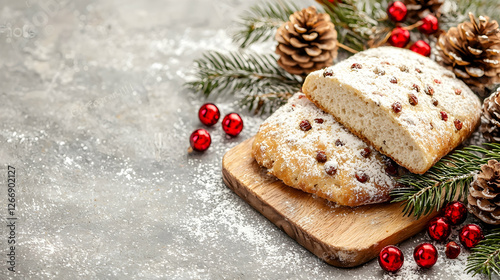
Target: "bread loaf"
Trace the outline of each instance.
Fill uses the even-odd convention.
[[[342,126],[331,116],[318,108],[301,93],[297,93],[283,106],[279,109],[262,124],[254,140],[252,149],[254,157],[259,164],[267,168],[269,172],[281,180],[287,185],[316,195],[342,205],[355,206],[381,202],[389,200],[389,192],[395,187],[395,182],[392,176],[402,171],[393,161],[377,152]]]
[[[454,74],[430,59],[405,49],[390,47],[381,47],[361,52],[331,67],[311,73],[304,82],[303,90],[307,97],[319,107],[331,114],[353,133],[373,146],[380,152],[388,156],[413,173],[423,174],[437,161],[464,141],[476,128],[480,120],[480,101],[463,82],[455,78]]]

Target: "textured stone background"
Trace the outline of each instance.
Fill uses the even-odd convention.
[[[419,271],[410,256],[416,244],[429,239],[422,233],[401,245],[407,258],[404,268],[394,277],[383,273],[375,261],[354,269],[340,269],[325,264],[291,239],[226,188],[221,179],[221,158],[227,150],[255,134],[263,118],[250,115],[238,107],[233,96],[215,96],[208,100],[217,103],[224,114],[234,111],[241,113],[245,122],[244,132],[236,139],[226,139],[218,125],[209,129],[213,138],[212,147],[204,154],[186,155],[189,134],[201,125],[197,118],[197,110],[206,100],[181,86],[192,76],[193,60],[207,49],[232,50],[236,48],[227,34],[237,14],[256,2],[238,0],[206,1],[152,0],[148,1],[88,0],[73,1],[39,0],[17,1],[0,0],[0,165],[2,177],[0,192],[0,217],[7,218],[6,165],[17,167],[17,220],[16,274],[6,271],[7,229],[3,226],[0,231],[0,279],[292,279],[376,279],[380,278],[431,279],[470,279],[464,272],[465,254],[458,260],[445,260],[441,244],[438,264],[428,271]],[[259,51],[273,51],[271,43],[254,47]]]

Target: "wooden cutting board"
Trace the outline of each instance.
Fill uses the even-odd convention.
[[[417,219],[403,216],[399,204],[386,203],[353,208],[338,206],[326,200],[287,186],[272,176],[267,174],[266,169],[259,166],[252,156],[251,149],[253,137],[238,145],[227,152],[223,158],[223,179],[226,185],[253,207],[300,244],[329,264],[340,267],[351,267],[360,265],[376,257],[383,246],[397,244],[421,231],[434,215],[430,215]]]

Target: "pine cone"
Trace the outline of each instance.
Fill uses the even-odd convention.
[[[500,162],[493,160],[489,160],[488,163],[481,166],[481,170],[476,179],[469,188],[468,203],[469,211],[484,222],[489,224],[498,225],[500,224]]]
[[[489,97],[484,100],[483,107],[483,113],[481,119],[481,125],[480,130],[484,137],[488,142],[500,142],[500,87],[496,92],[492,93]]]
[[[416,22],[429,14],[434,14],[438,19],[441,14],[440,9],[444,2],[444,0],[404,0],[403,2],[406,6],[408,11],[407,15],[407,19],[413,22]]]
[[[447,33],[440,35],[438,42],[438,49],[440,53],[441,59],[440,63],[451,70],[466,83],[478,92],[484,92],[486,86],[500,82],[500,32],[498,23],[494,20],[490,20],[487,16],[480,16],[478,23],[473,15],[469,12],[470,22],[464,22],[455,27],[450,28]]]
[[[333,60],[337,55],[337,33],[332,22],[328,14],[317,13],[316,7],[311,7],[296,12],[290,16],[288,21],[278,29],[275,37],[279,44],[276,49],[276,53],[280,56],[278,63],[281,67],[291,74],[306,75],[313,71],[318,70],[333,64]]]

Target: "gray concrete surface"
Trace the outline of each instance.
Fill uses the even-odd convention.
[[[189,133],[201,126],[197,118],[197,109],[207,100],[182,86],[192,76],[193,60],[207,49],[232,50],[236,48],[227,34],[237,14],[257,2],[237,0],[210,1],[196,0],[190,1],[46,0],[0,1],[0,189],[0,217],[8,223],[7,218],[15,218],[15,273],[8,270],[11,231],[6,225],[0,228],[0,279],[380,279],[470,279],[464,272],[465,253],[457,260],[445,260],[441,244],[439,264],[427,271],[418,270],[411,256],[415,245],[428,239],[423,233],[402,244],[406,259],[404,269],[394,276],[383,273],[375,260],[355,269],[340,269],[327,265],[292,240],[228,189],[221,180],[221,158],[227,150],[255,134],[264,117],[253,116],[238,107],[235,98],[229,95],[209,98],[221,108],[223,115],[233,111],[241,113],[246,127],[239,137],[227,140],[219,125],[209,129],[213,138],[212,147],[204,154],[187,155]],[[16,169],[15,215],[8,214],[8,165]],[[260,51],[273,51],[271,43],[255,47]]]

